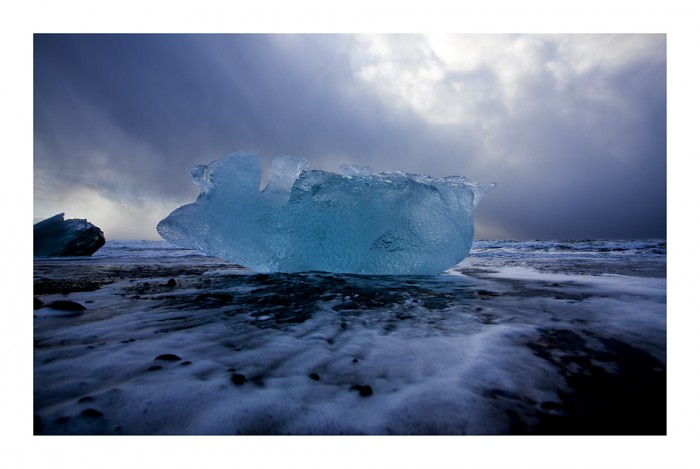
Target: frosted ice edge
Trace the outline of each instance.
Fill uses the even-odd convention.
[[[258,155],[239,152],[193,170],[192,179],[202,189],[196,201],[178,208],[157,225],[158,233],[167,241],[245,266],[262,273],[315,271],[366,274],[436,275],[457,264],[468,255],[473,239],[473,210],[479,201],[495,184],[479,184],[460,176],[442,178],[397,172],[375,174],[368,166],[342,165],[339,174],[318,170],[308,170],[308,161],[287,156],[272,159],[269,181],[263,190],[259,189],[262,173],[262,161]]]

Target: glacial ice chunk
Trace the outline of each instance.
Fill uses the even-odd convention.
[[[272,159],[267,186],[260,190],[263,167],[260,156],[239,152],[208,164],[197,166],[192,172],[193,181],[202,189],[196,201],[178,208],[158,224],[157,231],[167,241],[242,265],[261,273],[317,271],[365,274],[435,275],[458,263],[468,255],[473,239],[473,211],[479,199],[496,184],[480,184],[458,176],[442,178],[397,172],[375,174],[368,166],[342,165],[339,174],[318,170],[308,170],[308,161],[287,156]]]

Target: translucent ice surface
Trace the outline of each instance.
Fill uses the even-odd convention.
[[[157,225],[158,232],[167,241],[186,248],[194,248],[263,273],[280,272],[324,271],[342,273],[435,275],[458,263],[468,255],[473,239],[473,210],[484,193],[493,188],[496,184],[479,184],[458,176],[442,178],[398,172],[374,174],[368,166],[341,165],[340,174],[317,170],[308,170],[308,161],[287,156],[272,159],[267,186],[260,190],[263,167],[261,158],[255,154],[235,153],[207,165],[200,165],[192,171],[192,179],[202,190],[195,203],[179,207]]]

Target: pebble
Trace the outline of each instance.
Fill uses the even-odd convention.
[[[316,373],[311,373],[309,376],[309,378],[315,381],[319,381],[320,379],[319,375]]]
[[[247,381],[246,377],[243,374],[235,373],[231,375],[231,381],[237,386],[245,384]]]
[[[172,279],[169,279],[166,285],[171,288],[176,286],[176,280],[174,278],[170,278]]]
[[[499,296],[499,294],[497,293],[486,290],[477,290],[476,293],[479,296],[490,297]]]
[[[64,300],[58,300],[50,303],[48,307],[59,310],[68,311],[81,311],[87,309],[83,305],[72,301]]]
[[[370,385],[353,385],[350,390],[355,390],[359,392],[360,396],[365,397],[367,397],[373,394],[373,391]]]
[[[156,360],[175,361],[180,361],[181,359],[180,357],[174,354],[166,353],[168,354],[162,354],[158,356],[155,358]]]
[[[86,408],[88,409],[84,409],[81,413],[81,415],[88,417],[95,418],[101,418],[103,415],[103,413],[93,408]]]

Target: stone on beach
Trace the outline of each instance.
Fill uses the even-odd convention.
[[[102,247],[105,243],[105,238],[101,229],[84,219],[74,219],[64,220],[64,212],[34,224],[34,256],[42,257],[65,256],[90,256]]]

